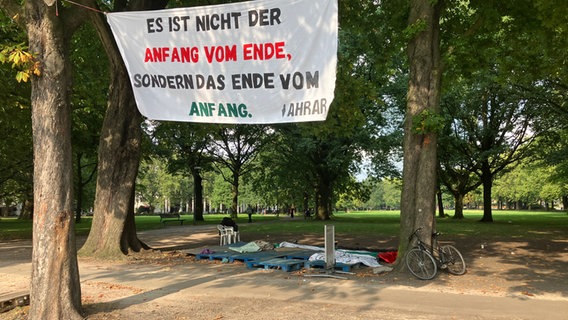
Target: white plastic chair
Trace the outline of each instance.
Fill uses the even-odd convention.
[[[240,232],[238,231],[234,231],[233,227],[229,227],[230,229],[230,235],[232,239],[232,242],[230,243],[235,243],[240,242]]]
[[[229,244],[232,240],[232,232],[229,235],[229,229],[225,226],[219,224],[217,227],[219,231],[220,239],[220,246],[222,246],[226,244]],[[231,227],[231,232],[232,230],[232,228]]]
[[[220,244],[221,246],[238,242],[240,242],[240,234],[238,231],[234,231],[233,227],[229,226],[219,225],[217,227],[219,231],[220,237]]]

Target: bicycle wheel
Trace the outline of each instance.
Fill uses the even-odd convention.
[[[466,265],[462,255],[458,250],[458,249],[451,245],[445,245],[439,248],[442,255],[441,259],[443,264],[445,264],[449,273],[456,275],[463,275],[466,271]]]
[[[433,257],[426,251],[422,250],[418,248],[414,248],[407,252],[405,258],[406,264],[410,272],[415,276],[420,279],[424,280],[428,280],[434,278],[437,272],[437,266],[435,261]]]

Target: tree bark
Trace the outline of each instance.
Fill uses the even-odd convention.
[[[81,221],[81,214],[83,202],[83,185],[84,187],[83,180],[81,162],[82,157],[82,153],[76,153],[76,165],[77,175],[75,183],[76,206],[75,209],[75,222],[78,223]]]
[[[28,196],[23,202],[21,213],[19,217],[19,219],[26,220],[31,220],[33,217],[33,196]]]
[[[445,218],[446,214],[445,216],[443,201],[442,192],[440,186],[440,184],[438,184],[436,193],[438,206],[438,216],[441,218]]]
[[[458,192],[454,194],[455,204],[455,208],[454,219],[464,219],[463,208],[464,202],[463,204],[464,195]]]
[[[320,173],[319,181],[318,186],[316,190],[318,199],[317,204],[316,219],[321,220],[331,220],[331,207],[333,188],[332,183],[324,176]]]
[[[233,171],[233,177],[231,193],[232,197],[231,209],[231,218],[235,220],[238,218],[238,206],[239,184],[239,176],[240,176],[237,170]]]
[[[140,129],[141,117],[136,108],[128,76],[123,67],[115,65],[109,96],[109,104],[102,129],[99,150],[99,165],[96,190],[93,221],[89,236],[80,253],[101,258],[118,258],[122,255],[128,253],[128,247],[123,247],[122,237],[128,237],[122,232],[135,231],[130,228],[125,228],[125,224],[128,213],[132,208],[130,199],[133,192],[140,156],[141,128]]]
[[[25,5],[30,52],[36,53],[36,58],[41,65],[42,75],[32,77],[32,92],[31,96],[34,155],[34,202],[32,272],[29,319],[82,319],[79,313],[81,306],[81,291],[75,243],[72,188],[73,189],[71,139],[71,124],[69,98],[70,67],[68,55],[69,42],[74,28],[68,21],[56,15],[54,1],[28,0]],[[75,19],[81,19],[78,15]]]
[[[128,248],[136,252],[143,250],[147,250],[152,249],[147,245],[138,239],[136,231],[135,218],[135,210],[134,206],[135,200],[135,194],[134,189],[132,191],[129,208],[127,214],[125,222],[125,232],[122,233],[121,244],[120,248]]]
[[[416,229],[422,226],[424,235],[430,234],[434,228],[436,203],[435,199],[437,180],[437,132],[416,132],[415,118],[426,110],[436,115],[439,111],[440,90],[441,84],[439,22],[441,1],[411,0],[410,5],[409,26],[424,24],[424,28],[417,32],[408,45],[408,54],[410,69],[410,75],[407,99],[406,116],[404,124],[404,136],[403,185],[401,199],[401,224],[399,252],[396,264],[398,270],[402,270],[403,266],[402,260],[409,246],[408,236]],[[423,241],[430,241],[430,237],[423,237]]]
[[[204,221],[203,212],[203,186],[202,182],[203,178],[201,176],[199,170],[201,169],[192,168],[192,174],[194,181],[194,211],[193,213],[194,221]]]
[[[93,21],[110,61],[111,75],[108,104],[100,139],[98,154],[98,170],[92,227],[87,240],[81,249],[79,254],[104,259],[121,259],[130,249],[138,251],[146,245],[137,241],[134,219],[132,198],[140,159],[141,129],[140,125],[142,118],[137,109],[129,78],[111,32],[106,23],[99,14],[94,14]],[[130,214],[133,221],[126,222]]]

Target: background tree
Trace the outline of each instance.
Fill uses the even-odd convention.
[[[252,171],[248,183],[254,186],[249,189],[260,197],[265,205],[279,205],[281,209],[289,208],[293,206],[298,206],[304,201],[304,197],[309,200],[308,192],[313,197],[314,184],[311,171],[307,170],[306,160],[307,152],[300,147],[294,148],[299,141],[291,137],[297,128],[295,125],[286,124],[286,125],[277,126],[271,144],[262,150],[255,161],[256,170]]]
[[[230,170],[226,168],[221,168],[225,171],[224,175],[214,171],[204,173],[204,193],[208,195],[209,205],[209,212],[215,212],[228,213],[228,208],[230,208],[232,204],[232,187],[231,183],[226,181],[224,177],[230,176]]]
[[[33,198],[33,155],[30,98],[30,84],[26,81],[15,81],[19,73],[29,71],[26,61],[14,62],[21,55],[27,58],[27,36],[21,28],[2,12],[0,12],[0,77],[11,84],[0,87],[0,135],[5,138],[0,146],[0,201],[9,206],[15,205],[19,203],[24,204],[19,218],[31,218]]]
[[[173,173],[168,170],[168,163],[162,159],[155,156],[151,156],[142,160],[137,180],[136,199],[149,206],[149,213],[153,214],[155,210],[162,212],[169,212],[174,210],[179,213],[184,209],[191,210],[188,204],[191,200],[191,192],[193,186],[187,177],[177,173]]]
[[[519,210],[543,209],[550,210],[555,207],[555,201],[560,200],[566,193],[566,181],[557,181],[557,177],[558,167],[547,165],[541,161],[536,161],[527,159],[518,166],[498,178],[495,183],[494,193],[494,197],[499,200],[499,208],[504,207]]]
[[[151,156],[150,158],[142,160],[139,169],[139,173],[137,177],[137,186],[136,190],[137,198],[150,207],[150,214],[153,214],[155,209],[161,206],[164,202],[166,193],[163,187],[167,181],[171,181],[171,176],[169,176],[166,170],[165,162]]]
[[[74,76],[72,97],[71,101],[72,107],[72,136],[74,168],[75,221],[79,222],[81,218],[81,213],[92,208],[94,199],[95,187],[94,183],[97,170],[97,153],[98,141],[104,115],[104,108],[108,86],[108,78],[106,74],[101,75],[100,70],[108,70],[107,59],[99,42],[93,42],[92,39],[96,39],[96,33],[91,25],[86,24],[77,31],[72,40],[71,57],[74,68]]]
[[[167,161],[170,172],[177,172],[191,175],[193,178],[194,221],[204,221],[203,212],[203,181],[202,172],[211,169],[211,158],[206,148],[210,140],[209,130],[211,130],[211,126],[200,124],[168,122],[159,122],[154,129],[153,135],[158,153]]]
[[[491,192],[493,181],[498,173],[514,165],[529,154],[531,144],[537,135],[533,128],[534,115],[530,111],[531,101],[524,101],[517,94],[494,84],[483,85],[483,75],[477,75],[471,78],[478,82],[470,87],[459,86],[461,98],[453,102],[446,100],[444,104],[445,115],[449,119],[453,119],[449,122],[451,134],[440,139],[442,147],[440,151],[441,179],[449,190],[454,194],[456,202],[456,218],[464,218],[461,210],[463,203],[463,196],[483,184],[484,196],[484,216],[483,221],[492,221],[491,210]]]
[[[550,104],[545,101],[551,96],[543,83],[550,77],[544,70],[550,71],[550,57],[542,56],[543,38],[550,38],[542,27],[541,17],[529,13],[537,10],[534,2],[523,1],[513,4],[494,5],[490,3],[460,4],[448,10],[444,44],[448,67],[445,75],[451,83],[443,100],[443,112],[448,120],[447,134],[440,141],[440,157],[442,180],[456,197],[456,217],[463,217],[459,199],[482,183],[484,194],[484,214],[482,221],[491,222],[492,186],[496,174],[507,169],[529,154],[531,144],[537,136],[548,131],[549,125],[543,116]],[[474,180],[469,171],[478,175]]]
[[[248,174],[253,168],[254,160],[268,140],[270,134],[265,126],[257,125],[241,125],[223,126],[219,125],[211,133],[211,143],[208,147],[209,153],[211,154],[218,172],[223,176],[224,180],[231,184],[232,190],[231,217],[237,219],[237,213],[240,179]],[[222,169],[225,168],[229,170],[228,174]]]
[[[568,129],[562,128],[557,131],[555,136],[551,139],[543,142],[541,145],[547,152],[543,153],[539,161],[546,166],[551,166],[555,169],[549,177],[549,181],[556,185],[560,188],[560,196],[564,210],[568,212],[568,185],[566,178],[568,175],[568,142]]]
[[[361,187],[351,178],[360,170],[359,165],[365,157],[372,158],[378,176],[386,176],[394,173],[392,150],[400,143],[395,139],[397,125],[389,127],[391,123],[387,117],[389,104],[382,101],[379,88],[388,82],[392,73],[384,66],[390,66],[388,54],[394,48],[387,48],[383,28],[388,28],[388,24],[384,25],[374,23],[380,20],[376,3],[372,1],[339,2],[339,17],[342,28],[339,33],[340,43],[338,54],[338,67],[335,98],[326,121],[321,123],[295,124],[277,127],[282,147],[280,160],[284,161],[279,166],[283,171],[294,172],[301,168],[302,172],[298,175],[298,179],[286,177],[286,184],[277,189],[280,194],[289,194],[294,197],[288,199],[303,199],[304,207],[309,207],[308,202],[312,200],[317,219],[330,219],[339,194]]]
[[[370,184],[371,188],[371,192],[369,196],[369,200],[365,203],[365,207],[371,210],[392,210],[400,208],[401,190],[400,192],[401,185],[401,181],[398,179],[384,179],[377,181],[371,181],[368,179],[364,182]]]

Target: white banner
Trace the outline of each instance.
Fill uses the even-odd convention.
[[[107,17],[128,71],[138,107],[141,113],[149,119],[215,123],[275,123],[325,120],[334,96],[338,41],[337,0],[262,0],[212,6],[136,12],[108,13]]]

